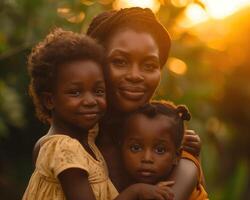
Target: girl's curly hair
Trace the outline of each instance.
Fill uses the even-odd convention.
[[[64,30],[60,28],[56,28],[46,36],[44,40],[39,43],[33,48],[31,53],[28,58],[28,71],[31,79],[29,86],[29,92],[32,97],[38,119],[43,122],[48,123],[50,118],[51,113],[44,105],[42,101],[42,96],[44,92],[53,92],[53,89],[56,78],[57,73],[61,65],[67,63],[75,61],[84,60],[91,60],[97,63],[101,66],[105,66],[104,52],[102,46],[96,43],[96,41],[85,35]]]

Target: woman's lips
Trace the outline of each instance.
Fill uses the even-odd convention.
[[[145,90],[141,88],[129,88],[123,87],[125,88],[119,88],[119,92],[121,96],[125,97],[127,99],[136,101],[134,100],[141,100],[139,99],[143,98],[144,94],[145,94]]]

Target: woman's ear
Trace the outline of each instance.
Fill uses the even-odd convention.
[[[42,101],[44,102],[42,102],[44,105],[48,110],[52,110],[54,107],[54,102],[52,93],[48,92],[43,92],[42,95]]]

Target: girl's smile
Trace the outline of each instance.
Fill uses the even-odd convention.
[[[71,129],[72,127],[75,131],[75,128],[87,130],[93,127],[98,121],[103,114],[105,110],[106,106],[105,95],[105,87],[103,75],[101,68],[98,64],[92,61],[78,61],[69,63],[63,65],[59,68],[55,86],[54,92],[51,97],[51,103],[52,117],[57,126],[60,126],[61,129],[66,131]]]

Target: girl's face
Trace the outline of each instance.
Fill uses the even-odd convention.
[[[142,114],[136,114],[133,116],[131,116],[126,125],[126,129],[123,142],[122,149],[123,159],[125,167],[132,178],[136,182],[155,184],[160,181],[164,180],[168,176],[177,160],[177,151],[170,132],[172,124],[171,119],[163,115],[159,115],[154,118],[149,118]]]
[[[77,61],[61,65],[57,73],[57,77],[54,91],[51,95],[47,105],[52,110],[52,114],[53,120],[63,128],[67,130],[71,130],[72,128],[81,129],[87,130],[93,127],[98,121],[103,114],[105,110],[106,106],[105,91],[105,86],[103,74],[100,66],[96,63],[92,61]]]
[[[158,85],[160,80],[161,72],[159,58],[159,50],[157,45],[153,38],[149,33],[143,32],[139,32],[129,29],[122,29],[111,37],[106,46],[108,59],[107,81],[108,91],[108,102],[112,109],[123,112],[130,112],[136,109],[140,106],[143,105],[149,101]]]

